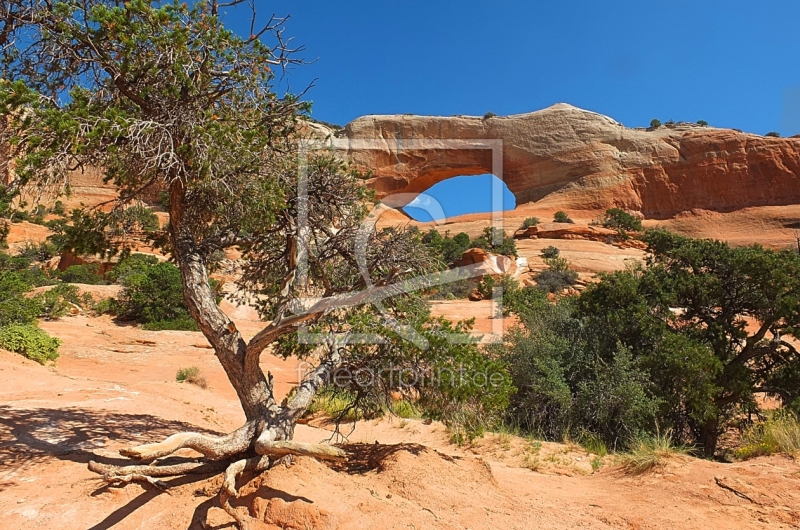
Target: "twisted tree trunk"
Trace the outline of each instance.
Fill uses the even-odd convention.
[[[328,376],[338,366],[339,358],[336,348],[331,348],[318,367],[301,381],[292,399],[282,405],[275,401],[272,374],[264,374],[259,365],[260,355],[269,344],[281,336],[295,331],[298,325],[316,319],[324,313],[323,309],[296,317],[279,317],[269,324],[248,343],[244,339],[232,320],[219,308],[209,282],[206,262],[190,232],[183,224],[184,190],[179,180],[174,180],[170,190],[170,233],[173,244],[173,255],[181,271],[185,301],[201,331],[211,344],[242,405],[246,420],[242,426],[227,435],[215,436],[190,432],[177,433],[160,442],[141,445],[121,450],[122,455],[133,459],[150,462],[170,455],[181,449],[192,449],[202,454],[205,461],[166,466],[149,465],[109,466],[90,461],[89,469],[102,475],[109,484],[122,485],[133,481],[144,482],[163,488],[167,485],[158,478],[225,471],[225,480],[220,495],[221,505],[243,528],[247,527],[247,517],[237,512],[229,503],[236,495],[236,478],[246,470],[261,471],[269,468],[270,463],[288,455],[309,456],[323,460],[345,459],[345,452],[335,446],[292,442],[295,426]]]

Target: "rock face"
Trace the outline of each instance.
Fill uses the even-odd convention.
[[[534,201],[560,208],[582,210],[600,210],[615,206],[641,212],[648,218],[665,218],[694,209],[729,211],[751,206],[783,205],[800,203],[800,138],[774,138],[689,124],[663,126],[655,130],[630,129],[605,116],[564,104],[558,104],[543,110],[514,116],[482,118],[476,117],[369,116],[356,119],[337,135],[352,140],[377,140],[386,144],[380,149],[351,148],[347,154],[359,167],[372,170],[371,186],[382,196],[400,192],[421,192],[438,182],[453,176],[492,173],[492,155],[490,150],[460,149],[396,149],[406,140],[447,140],[502,139],[502,177],[519,204]]]

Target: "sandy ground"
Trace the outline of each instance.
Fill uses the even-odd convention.
[[[659,472],[640,476],[627,475],[607,456],[596,473],[590,464],[596,457],[575,445],[536,442],[508,435],[489,434],[467,447],[451,445],[444,425],[391,417],[345,427],[349,463],[333,467],[300,457],[290,468],[281,465],[260,476],[241,480],[241,508],[282,525],[263,528],[320,528],[360,529],[383,528],[630,528],[653,529],[692,528],[800,528],[800,464],[786,457],[763,458],[737,464],[724,464],[688,458],[677,459]],[[176,431],[228,432],[239,425],[244,416],[218,362],[200,333],[167,331],[151,333],[132,326],[119,326],[106,317],[75,316],[41,325],[64,341],[56,366],[43,367],[8,352],[0,352],[0,494],[1,528],[128,529],[230,528],[231,519],[217,506],[220,477],[181,478],[168,494],[148,486],[105,487],[87,468],[88,460],[122,463],[117,449],[132,444],[158,440]],[[279,396],[297,379],[295,364],[265,354],[262,366],[274,374]],[[315,443],[332,437],[331,427],[319,419],[297,427],[296,439]],[[176,370],[188,366],[199,366],[210,384],[206,390],[174,381]],[[247,333],[254,333],[257,323],[241,319],[236,324]]]
[[[262,528],[320,529],[581,528],[667,529],[800,528],[800,463],[788,457],[768,457],[730,465],[681,456],[656,472],[637,476],[625,473],[610,456],[600,459],[575,445],[537,442],[504,434],[488,434],[468,446],[453,446],[444,425],[391,417],[344,427],[349,462],[334,466],[299,457],[292,466],[281,465],[257,477],[243,477],[239,505],[253,516],[276,523]],[[80,315],[41,325],[64,342],[56,366],[43,367],[12,353],[0,352],[0,528],[127,529],[169,529],[232,528],[230,519],[218,506],[219,476],[176,479],[168,492],[137,484],[108,489],[86,468],[89,460],[122,464],[119,448],[161,439],[177,431],[230,432],[244,421],[235,393],[201,333],[167,331],[150,332],[116,323],[109,318]],[[793,245],[800,211],[796,206],[717,214],[697,212],[658,224],[692,235],[723,237],[739,244],[758,242],[775,247]],[[580,240],[525,240],[517,244],[533,271],[542,266],[538,251],[553,243],[585,278],[623,268],[645,256],[640,251]],[[436,303],[432,312],[455,320],[476,317],[476,331],[487,333],[499,324],[505,328],[512,323],[493,318],[490,301],[470,302],[459,300]],[[274,375],[279,400],[298,379],[298,364],[265,354],[261,366]],[[332,427],[317,417],[308,425],[298,425],[296,439],[316,443],[333,437]],[[223,303],[248,338],[262,326],[251,309]],[[197,365],[208,382],[207,390],[174,381],[177,369]],[[476,234],[489,224],[485,216],[461,219],[442,228]],[[21,223],[14,230],[14,242],[42,238],[41,227]],[[517,226],[527,215],[553,214],[521,209],[507,223]],[[109,285],[95,294],[111,295],[115,288]],[[593,217],[587,213],[575,221],[588,223]]]

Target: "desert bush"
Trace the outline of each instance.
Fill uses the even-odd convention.
[[[23,247],[19,251],[17,255],[32,262],[46,262],[58,254],[58,250],[55,246],[48,242],[40,242],[26,241]]]
[[[199,329],[189,313],[184,301],[180,272],[175,264],[163,262],[141,268],[124,276],[120,281],[124,288],[120,294],[117,309],[120,318],[139,321],[145,329],[162,330],[166,329],[195,331]]]
[[[181,383],[186,382],[200,387],[204,389],[208,387],[207,380],[202,376],[200,368],[193,366],[191,367],[179,369],[176,375],[176,381]]]
[[[534,277],[538,288],[551,293],[558,293],[575,284],[578,278],[578,273],[570,269],[568,261],[564,258],[558,257],[546,258],[544,260],[548,268],[540,272]]]
[[[606,211],[603,226],[620,230],[635,231],[642,231],[642,225],[641,220],[619,208],[611,208]]]
[[[56,200],[53,207],[50,210],[51,213],[55,215],[63,216],[65,214],[65,210],[63,202],[60,200]]]
[[[490,111],[484,114],[483,118],[486,119],[498,116],[496,114]]]
[[[656,118],[655,118],[651,120],[650,124],[650,128],[652,129],[656,129],[662,126],[661,121]]]
[[[60,344],[60,340],[51,336],[33,324],[23,324],[16,323],[0,328],[0,347],[22,355],[41,364],[45,364],[48,361],[54,361],[58,356],[57,350]]]
[[[420,413],[412,402],[407,399],[402,399],[392,403],[390,407],[393,414],[401,418],[407,419],[412,418],[416,418],[420,416]]]
[[[488,276],[483,277],[476,288],[484,299],[488,299],[492,298],[494,289],[496,287],[503,288],[503,298],[511,296],[513,297],[515,292],[520,289],[519,282],[512,276],[507,274],[503,274],[498,277]]]
[[[33,284],[26,280],[23,274],[17,271],[8,270],[0,272],[0,307],[0,328],[16,323],[23,324],[33,323],[40,314],[42,309],[41,304],[38,300],[23,295],[33,288]]]
[[[479,248],[498,254],[509,256],[518,257],[515,240],[501,229],[493,227],[486,227],[481,235],[470,242],[470,247]],[[498,239],[501,243],[495,243]]]
[[[59,274],[59,278],[62,282],[69,283],[76,283],[94,285],[105,283],[102,277],[98,274],[99,266],[96,264],[83,264],[81,265],[74,265],[70,266],[65,270]]]
[[[541,257],[547,259],[551,259],[559,257],[560,251],[557,247],[551,245],[544,248],[540,251]]]
[[[521,226],[522,229],[528,228],[532,226],[536,226],[540,223],[540,219],[537,217],[527,217],[523,222]]]
[[[769,137],[780,138],[780,133],[773,131],[771,132],[769,132],[764,136]]]
[[[696,123],[701,126],[706,127],[709,125],[707,121],[703,120],[698,120]]]
[[[64,283],[59,283],[50,289],[36,296],[34,299],[39,305],[39,316],[51,320],[60,318],[68,314],[72,304],[80,306],[86,305],[86,299],[80,296],[77,287]]]
[[[554,222],[561,223],[570,223],[574,224],[574,221],[570,218],[566,212],[562,211],[557,211],[554,215]]]
[[[777,410],[766,421],[755,424],[745,431],[741,440],[741,446],[736,452],[737,457],[744,460],[752,457],[782,453],[793,455],[800,454],[800,422],[795,415],[787,411]]]
[[[129,275],[133,273],[141,273],[149,267],[155,265],[159,262],[158,258],[152,255],[139,253],[132,253],[119,261],[111,270],[106,273],[106,280],[112,283],[120,283]]]
[[[627,452],[618,455],[617,458],[623,469],[632,474],[642,474],[655,469],[664,467],[670,459],[687,455],[690,449],[685,446],[675,444],[671,437],[671,433],[667,433],[648,436],[641,436],[635,439],[629,446]]]

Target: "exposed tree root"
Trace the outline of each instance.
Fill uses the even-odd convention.
[[[249,423],[225,436],[212,436],[189,432],[175,434],[158,443],[147,444],[120,450],[121,455],[139,460],[152,460],[169,455],[181,449],[187,448],[192,449],[202,454],[209,460],[223,460],[242,453],[246,451],[254,434],[255,427]]]
[[[106,482],[112,485],[122,485],[132,482],[146,482],[161,489],[166,489],[167,485],[162,481],[156,480],[157,477],[170,477],[191,474],[202,474],[219,472],[226,468],[226,464],[222,462],[216,463],[195,462],[164,466],[135,465],[131,466],[113,466],[90,461],[88,466],[90,470],[101,475]]]
[[[330,445],[316,444],[312,444],[290,441],[271,441],[267,442],[258,440],[256,443],[256,451],[258,454],[267,455],[274,457],[281,457],[289,455],[302,456],[309,456],[321,460],[332,460],[337,461],[346,459],[346,453],[342,450],[336,447]]]
[[[236,486],[236,480],[244,471],[253,471],[258,472],[268,469],[270,462],[270,458],[266,456],[258,456],[256,457],[239,460],[231,464],[225,471],[225,478],[219,494],[221,506],[230,516],[234,518],[241,529],[246,530],[253,520],[249,515],[244,515],[234,508],[230,503],[231,499],[235,499],[238,493]]]
[[[208,462],[190,462],[172,465],[147,465],[113,466],[92,461],[88,464],[90,470],[101,475],[108,484],[120,486],[133,482],[147,483],[165,491],[169,485],[158,478],[186,475],[224,472],[224,481],[219,492],[221,507],[235,519],[239,528],[244,530],[260,526],[248,513],[240,513],[231,503],[237,496],[236,480],[245,472],[260,472],[268,469],[270,464],[286,456],[307,456],[322,460],[342,461],[348,457],[342,449],[330,445],[302,443],[289,440],[275,440],[275,438],[289,437],[292,430],[284,430],[283,426],[274,424],[268,429],[260,431],[260,436],[256,437],[254,423],[249,423],[226,436],[210,436],[192,432],[174,434],[161,442],[120,450],[121,455],[148,461],[170,455],[181,449],[190,448],[203,454]],[[257,456],[252,456],[254,449]]]

